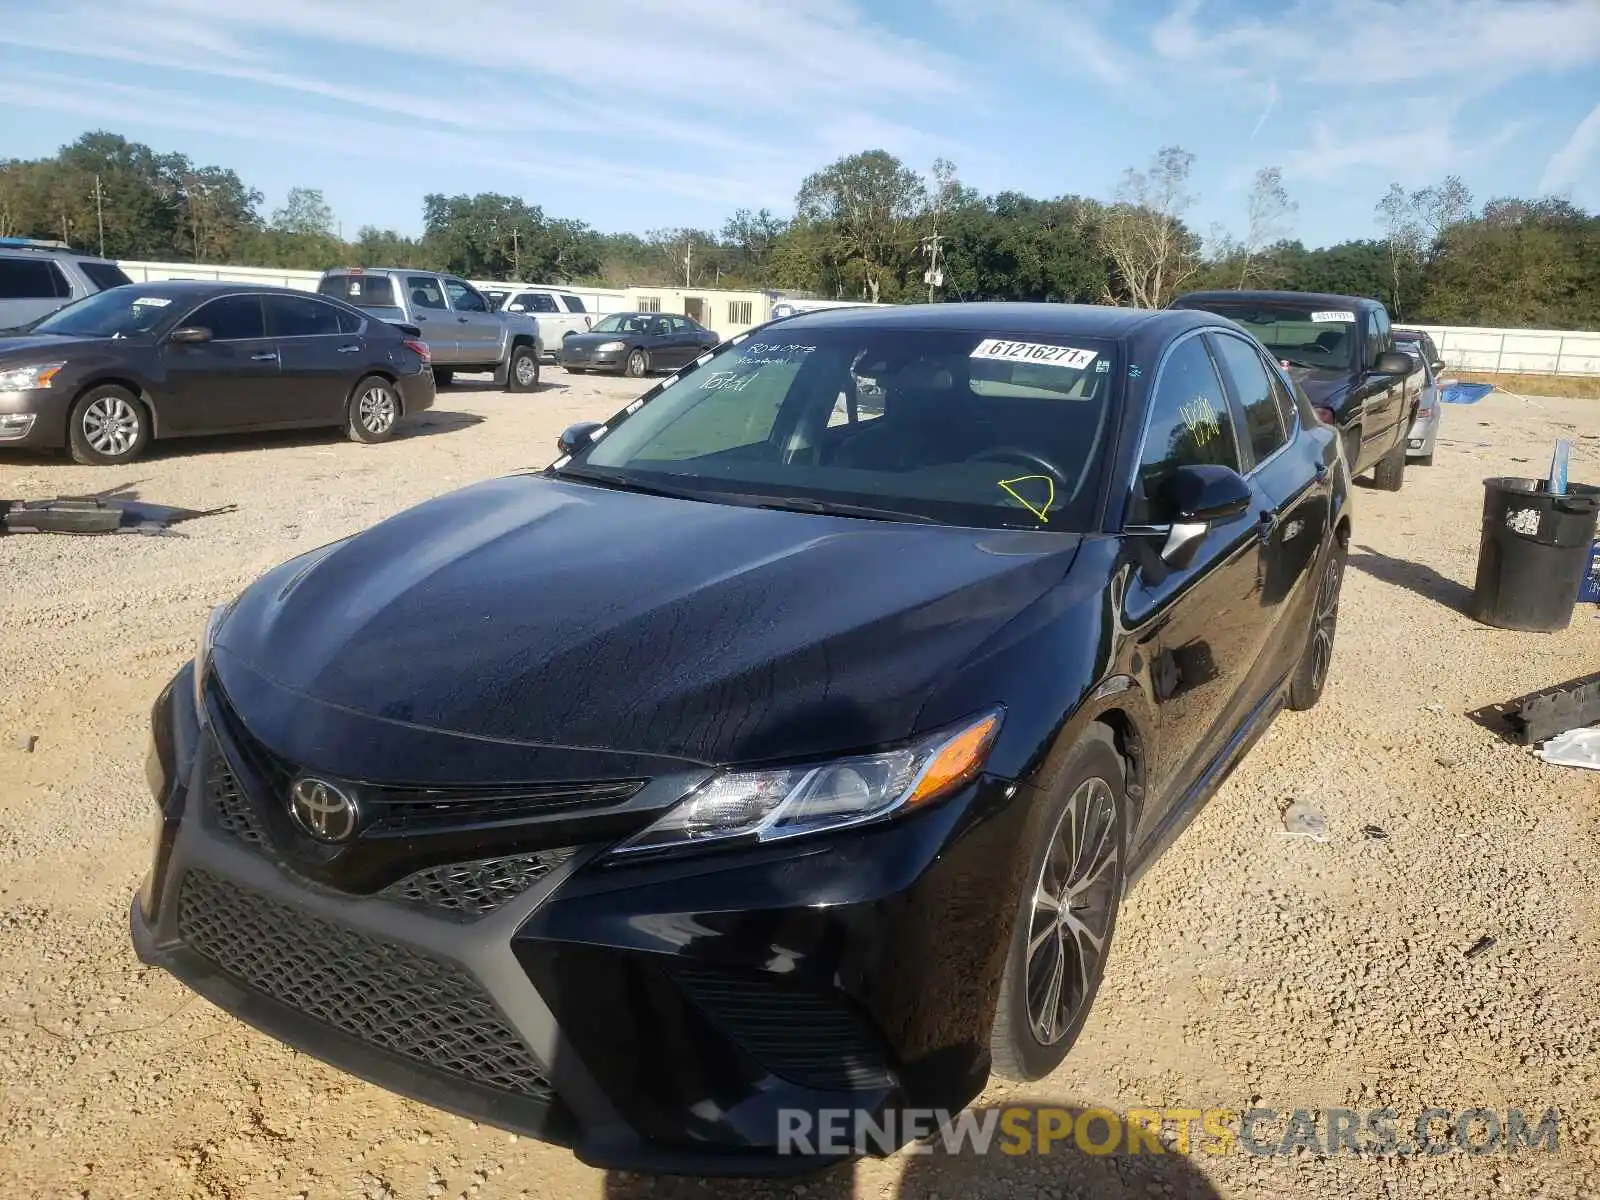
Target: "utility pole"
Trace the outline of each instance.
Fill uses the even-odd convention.
[[[929,268],[925,275],[925,280],[928,284],[928,303],[934,303],[936,288],[942,285],[942,275],[938,267],[940,244],[945,236],[936,232],[920,240],[920,246],[929,257],[930,263]]]
[[[99,254],[102,259],[105,255],[104,238],[103,203],[103,193],[100,176],[97,172],[94,178],[99,244]]]
[[[694,247],[692,237],[686,239],[685,254],[683,260],[685,268],[685,289],[691,286],[691,275],[693,252]]]

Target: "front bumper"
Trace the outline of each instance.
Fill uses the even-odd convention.
[[[0,392],[0,450],[12,448],[59,448],[65,446],[66,410],[71,396],[61,387],[23,391]],[[23,427],[19,427],[16,418],[22,418]]]
[[[609,1168],[718,1174],[793,1174],[827,1166],[826,1160],[779,1152],[782,1112],[961,1109],[987,1081],[989,1034],[1020,875],[1027,805],[1012,785],[986,778],[927,812],[892,824],[794,844],[604,866],[601,843],[582,847],[523,891],[479,917],[395,901],[392,888],[359,896],[309,881],[265,837],[243,838],[215,787],[213,735],[195,722],[187,667],[158,703],[150,779],[162,804],[154,863],[130,917],[140,959],[166,969],[225,1010],[292,1045],[383,1087],[471,1118],[572,1147],[582,1160]]]
[[[1413,421],[1408,431],[1406,444],[1408,457],[1423,457],[1433,454],[1442,415],[1438,403],[1425,415],[1419,414]]]
[[[599,353],[570,350],[564,347],[561,353],[560,362],[564,368],[606,372],[611,371],[621,373],[625,368],[628,355],[628,350]]]

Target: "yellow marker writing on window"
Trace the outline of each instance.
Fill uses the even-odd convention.
[[[1055,499],[1055,482],[1049,475],[1027,475],[998,481],[998,485],[1020,504],[1027,509],[1042,522],[1046,521]],[[1036,499],[1031,500],[1017,490],[1017,485],[1027,484],[1034,482],[1043,482],[1046,493],[1042,503]],[[1037,492],[1038,488],[1028,488],[1032,492]]]

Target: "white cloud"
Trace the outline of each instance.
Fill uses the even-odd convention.
[[[1556,194],[1575,186],[1584,176],[1585,172],[1593,169],[1596,158],[1600,156],[1600,103],[1577,125],[1566,142],[1549,160],[1538,185],[1540,195]]]

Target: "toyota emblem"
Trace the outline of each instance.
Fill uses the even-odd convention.
[[[335,785],[320,779],[307,777],[295,781],[289,791],[289,809],[296,823],[308,834],[320,841],[335,843],[347,841],[357,828],[359,814],[355,802]]]

